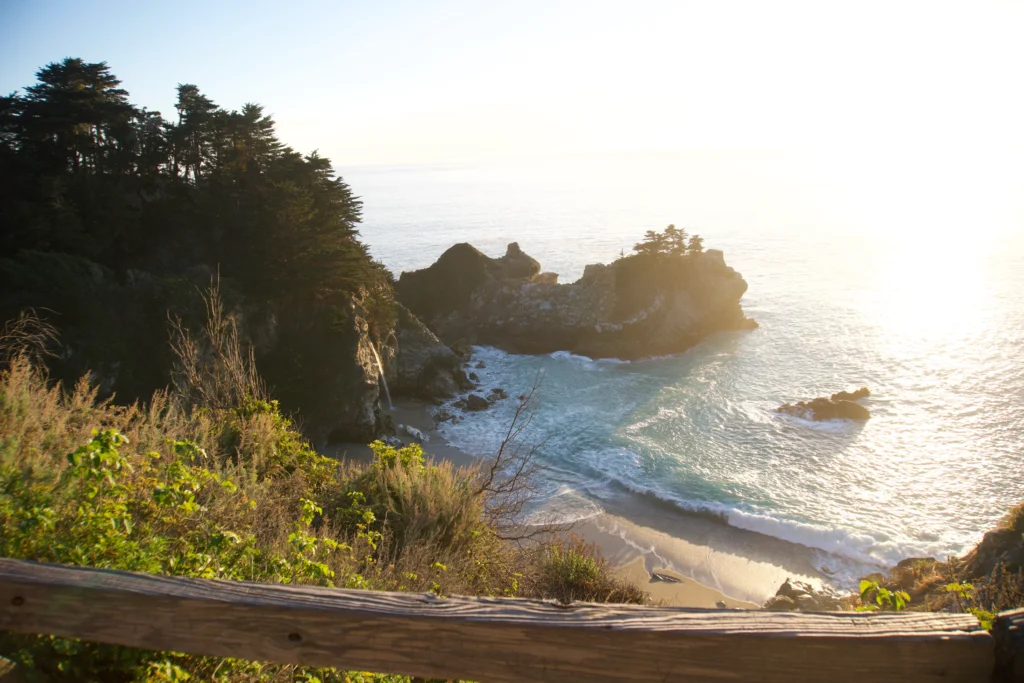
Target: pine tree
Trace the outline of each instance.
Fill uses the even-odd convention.
[[[17,135],[23,151],[33,155],[37,162],[43,162],[53,171],[68,169],[77,172],[91,171],[122,172],[127,170],[125,162],[134,152],[133,120],[138,116],[137,110],[128,103],[126,91],[118,87],[121,82],[113,75],[105,62],[87,63],[80,59],[68,58],[61,62],[49,64],[37,72],[38,83],[27,88],[18,116],[20,129]]]
[[[652,256],[662,253],[665,249],[666,242],[665,235],[652,230],[647,230],[641,243],[634,245],[633,250],[639,254]]]
[[[687,236],[686,228],[678,229],[671,223],[664,231],[665,252],[672,255],[681,255],[686,252]]]

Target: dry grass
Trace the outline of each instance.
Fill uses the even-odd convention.
[[[267,581],[310,582],[343,587],[479,595],[645,603],[648,597],[641,589],[615,580],[597,549],[579,539],[544,538],[510,543],[531,488],[532,452],[508,441],[491,464],[459,469],[448,463],[425,462],[414,451],[366,464],[341,463],[318,455],[265,395],[249,355],[239,351],[237,338],[212,289],[207,300],[211,321],[198,341],[179,327],[175,343],[180,357],[174,392],[157,392],[149,403],[121,406],[97,398],[97,390],[84,378],[68,391],[52,381],[28,352],[10,354],[0,374],[0,526],[0,545],[9,556],[165,573]],[[117,449],[129,467],[118,471],[118,485],[135,529],[116,533],[119,551],[97,555],[74,521],[83,504],[81,489],[70,484],[68,455],[104,430],[114,430],[128,440]],[[218,671],[221,680],[266,680],[271,669],[167,655],[201,680]],[[156,492],[193,477],[203,482],[191,487],[195,512],[160,507]],[[2,653],[54,657],[57,640],[2,637]],[[121,666],[123,653],[105,646],[88,646],[73,654],[88,667]],[[211,565],[201,559],[217,552],[213,539],[226,531],[244,540],[236,557],[232,550]],[[26,534],[19,520],[33,514],[43,504],[56,524]],[[297,530],[316,540],[317,552],[298,556],[292,539]],[[309,524],[303,521],[303,500],[319,508]],[[274,675],[295,676],[295,668],[273,667]],[[509,437],[519,437],[523,425],[512,424]],[[166,655],[138,653],[131,656],[145,660]],[[518,541],[534,534],[515,532]],[[92,503],[102,506],[105,493]]]
[[[1005,517],[1002,521],[1002,527],[1019,532],[1024,533],[1024,501],[1010,509]]]

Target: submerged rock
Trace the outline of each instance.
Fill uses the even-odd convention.
[[[432,266],[422,270],[402,273],[396,288],[401,301],[443,340],[465,350],[472,344],[490,344],[511,352],[540,354],[563,350],[596,358],[605,357],[633,358],[682,352],[713,332],[756,328],[756,322],[745,317],[739,302],[748,286],[740,275],[725,264],[722,252],[713,250],[693,255],[628,256],[609,265],[589,264],[580,280],[570,284],[557,284],[555,278],[539,275],[540,265],[513,243],[502,258],[492,259],[464,242],[448,249]]]

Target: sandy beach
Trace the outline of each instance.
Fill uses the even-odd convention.
[[[666,605],[713,608],[724,603],[727,607],[757,609],[788,578],[819,584],[821,576],[812,566],[808,549],[760,534],[731,527],[720,520],[705,516],[686,513],[648,497],[630,495],[611,502],[603,501],[603,509],[577,522],[571,530],[597,546],[619,576],[640,586],[651,594],[653,601]],[[429,458],[449,461],[459,466],[473,466],[479,459],[447,443],[437,430],[431,413],[437,406],[428,402],[401,398],[389,413],[395,425],[407,425],[419,430],[428,438],[423,447]],[[369,446],[362,444],[345,443],[329,446],[327,454],[340,459],[366,460],[372,455]],[[407,442],[413,439],[401,429],[398,434]]]

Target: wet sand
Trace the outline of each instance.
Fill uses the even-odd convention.
[[[809,549],[757,533],[735,528],[714,517],[686,513],[650,497],[630,494],[613,501],[602,501],[603,510],[576,523],[572,531],[597,545],[620,577],[635,583],[650,593],[654,601],[667,605],[694,607],[716,607],[723,603],[726,607],[756,609],[788,578],[819,584],[822,578],[812,565]],[[409,425],[423,432],[429,440],[422,445],[429,458],[450,461],[459,466],[473,466],[479,459],[447,443],[436,430],[432,415],[435,405],[427,402],[403,399],[397,401],[389,414],[396,425]],[[347,443],[331,445],[325,453],[337,458],[366,461],[373,455],[368,445]],[[399,436],[408,442],[413,438],[399,430]]]

